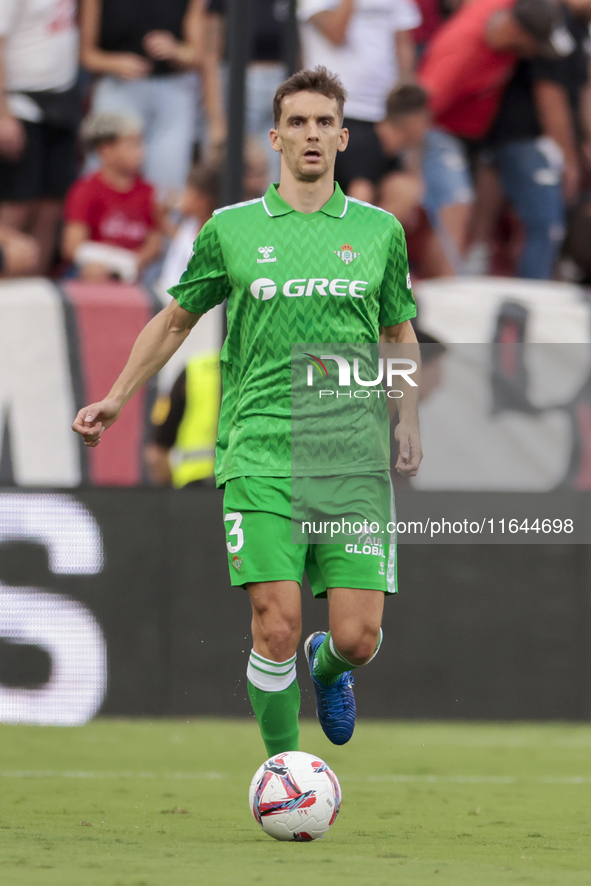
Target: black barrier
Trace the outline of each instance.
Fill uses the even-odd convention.
[[[0,720],[77,723],[98,711],[113,715],[250,715],[245,688],[245,671],[250,648],[248,600],[244,591],[229,587],[220,493],[212,489],[174,491],[110,489],[58,494],[0,491]],[[591,716],[591,622],[588,546],[555,544],[547,546],[401,546],[399,553],[400,594],[386,602],[384,645],[374,664],[356,674],[358,706],[361,716],[524,719],[549,718],[585,719]],[[326,628],[327,606],[304,591],[304,632]],[[313,703],[302,653],[299,657],[304,714],[313,715]],[[106,649],[106,672],[101,664]]]

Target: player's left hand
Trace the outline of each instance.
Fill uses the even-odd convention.
[[[395,467],[399,474],[406,477],[411,477],[416,476],[423,456],[418,426],[405,425],[400,422],[396,427],[394,435],[399,445],[399,455]]]

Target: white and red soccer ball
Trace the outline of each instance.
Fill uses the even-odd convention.
[[[250,785],[249,802],[253,815],[265,832],[276,839],[284,841],[310,841],[322,836],[333,824],[339,812],[342,794],[337,777],[327,764],[318,757],[302,752],[287,752],[270,758],[257,770]]]

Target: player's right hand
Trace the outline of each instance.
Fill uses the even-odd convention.
[[[121,413],[122,407],[118,400],[107,399],[82,408],[78,413],[72,426],[73,430],[82,436],[86,447],[96,447],[100,441],[103,432],[115,422]]]

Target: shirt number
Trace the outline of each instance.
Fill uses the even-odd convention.
[[[232,544],[229,540],[227,543],[227,548],[230,553],[234,554],[242,549],[244,542],[244,533],[241,527],[243,516],[240,512],[226,514],[224,517],[224,521],[233,520],[234,522],[232,527],[228,533],[229,537],[236,536],[236,543]]]

